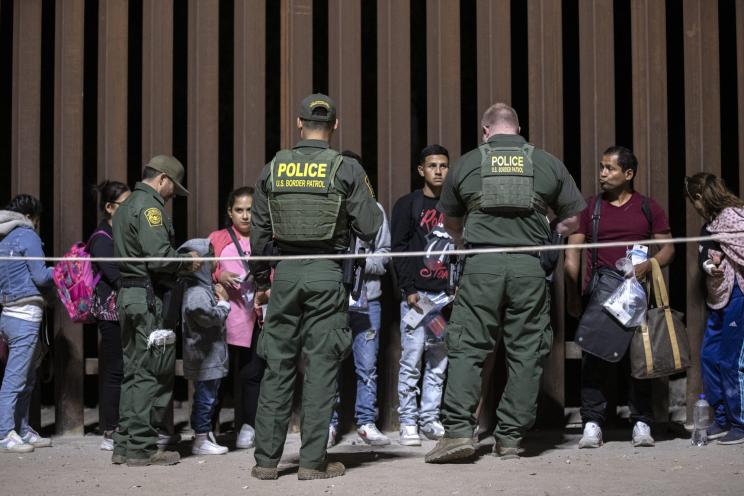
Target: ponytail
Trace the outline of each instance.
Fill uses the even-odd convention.
[[[92,188],[93,195],[97,198],[99,206],[99,210],[106,220],[109,218],[109,214],[106,210],[106,204],[114,202],[124,193],[129,191],[129,187],[124,183],[116,181],[105,180]]]

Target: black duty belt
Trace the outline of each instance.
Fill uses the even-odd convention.
[[[307,252],[295,252],[284,250],[283,249],[279,255],[284,256],[305,256],[309,258],[312,258],[319,255],[331,255],[348,254],[348,251],[329,251]],[[340,262],[340,260],[330,259],[331,260]]]
[[[515,247],[501,245],[481,244],[470,244],[468,248],[477,249],[506,249],[513,248]],[[519,254],[532,256],[538,258],[540,257],[540,252],[536,250],[534,251],[529,251],[507,252],[510,254]]]
[[[145,288],[153,286],[150,277],[123,277],[119,279],[119,288]]]
[[[156,307],[156,303],[155,294],[152,282],[149,277],[128,277],[124,278],[120,278],[118,282],[119,289],[130,288],[142,288],[146,290],[146,299],[149,310],[154,311]]]

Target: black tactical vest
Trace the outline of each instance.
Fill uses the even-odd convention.
[[[332,149],[324,149],[310,155],[291,150],[280,150],[270,164],[269,189],[268,200],[273,232],[276,239],[283,242],[326,241],[333,239],[338,225],[346,225],[345,198],[335,190],[334,186],[336,173],[344,157]]]
[[[528,144],[521,146],[495,146],[490,143],[485,143],[479,147],[482,156],[481,165],[481,175],[482,185],[481,194],[475,196],[468,206],[468,211],[480,210],[486,213],[497,215],[502,214],[520,214],[524,215],[536,212],[544,214],[546,210],[545,202],[534,190],[534,166],[531,158],[535,146]]]

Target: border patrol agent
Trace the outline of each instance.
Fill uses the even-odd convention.
[[[326,478],[344,475],[345,469],[341,463],[325,461],[328,429],[335,401],[337,373],[342,360],[349,354],[352,338],[347,322],[348,294],[343,282],[342,265],[338,260],[282,260],[276,265],[264,328],[257,345],[257,353],[266,360],[267,366],[261,385],[256,422],[255,459],[252,476],[261,479],[276,479],[290,418],[298,358],[303,354],[307,357],[302,395],[300,468],[297,475],[300,480]],[[350,228],[363,241],[372,242],[382,223],[382,214],[376,204],[368,177],[358,162],[329,148],[329,141],[338,124],[335,103],[327,95],[315,94],[303,99],[297,121],[301,139],[291,150],[281,150],[271,162],[264,167],[256,186],[252,214],[251,245],[253,254],[266,254],[272,244],[284,255],[345,253],[350,245]],[[253,261],[252,269],[257,285],[256,301],[264,300],[269,284],[269,264]]]
[[[158,427],[163,425],[167,408],[172,396],[175,368],[175,347],[173,343],[154,346],[150,339],[153,331],[163,328],[162,283],[173,282],[179,270],[198,270],[200,263],[163,262],[131,263],[123,261],[120,265],[121,279],[117,300],[122,336],[124,371],[121,393],[119,431],[114,433],[114,450],[111,463],[118,464],[126,462],[128,466],[170,465],[178,462],[180,457],[176,451],[157,451]],[[118,208],[113,220],[114,256],[119,257],[180,257],[172,245],[173,229],[171,221],[164,211],[165,203],[176,194],[184,196],[189,193],[181,184],[184,173],[183,165],[174,157],[159,155],[152,158],[143,171],[142,181],[136,184],[132,193]]]
[[[478,254],[466,260],[451,318],[446,330],[449,362],[449,370],[442,411],[445,436],[426,456],[425,462],[441,463],[472,456],[475,452],[472,439],[484,360],[495,344],[494,333],[502,328],[509,373],[507,384],[497,410],[494,453],[504,458],[517,458],[522,436],[534,423],[543,363],[552,346],[549,289],[537,250],[533,253]],[[487,109],[482,119],[483,145],[461,157],[446,179],[438,206],[446,216],[445,227],[459,247],[466,243],[473,247],[542,246],[551,240],[551,230],[546,215],[547,205],[557,214],[556,231],[565,237],[577,228],[580,214],[586,203],[562,161],[527,143],[520,135],[517,114],[510,106],[498,103]]]

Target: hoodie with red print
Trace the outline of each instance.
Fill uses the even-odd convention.
[[[436,207],[440,198],[426,197],[420,189],[400,198],[394,205],[391,220],[391,247],[393,252],[402,252],[423,251],[427,243],[427,236],[434,228],[443,224],[444,216]],[[436,268],[430,268],[425,265],[423,257],[397,257],[393,259],[398,281],[398,285],[405,296],[419,291],[432,292],[439,292],[446,290],[448,274],[446,265]]]

